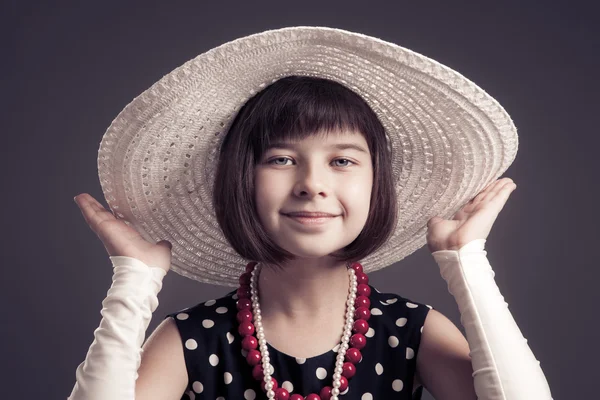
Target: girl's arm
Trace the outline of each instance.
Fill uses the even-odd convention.
[[[448,340],[443,332],[424,333],[421,343],[420,354],[423,358],[418,361],[419,377],[424,386],[439,400],[463,399],[458,392],[471,393],[473,388],[460,387],[462,381],[473,384],[478,400],[552,400],[551,393],[546,379],[538,361],[527,344],[494,280],[494,273],[484,251],[485,239],[475,239],[457,250],[443,250],[432,252],[433,257],[440,267],[441,275],[447,283],[449,292],[454,296],[461,314],[461,322],[465,329],[472,366],[472,379],[461,379],[471,372],[465,367],[466,351],[461,340]],[[424,332],[430,326],[437,331],[437,327],[448,323],[439,321],[428,326],[426,321]],[[435,375],[454,374],[457,379],[436,379]],[[427,356],[435,353],[435,357]]]
[[[122,256],[112,256],[111,258],[114,273],[111,287],[102,303],[103,307],[101,311],[102,319],[99,326],[94,333],[95,338],[88,351],[85,360],[76,369],[76,383],[68,400],[131,400],[135,398],[136,382],[140,365],[142,349],[141,348],[152,314],[158,305],[157,295],[162,287],[162,281],[167,272],[163,268],[150,267],[138,259]]]

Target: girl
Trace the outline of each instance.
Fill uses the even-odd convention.
[[[423,386],[437,399],[551,399],[545,377],[498,291],[483,246],[495,219],[516,186],[509,177],[492,181],[467,202],[433,189],[422,195],[429,203],[405,196],[412,180],[396,167],[411,171],[420,155],[405,151],[399,156],[400,137],[422,138],[424,132],[382,122],[387,114],[375,109],[387,95],[372,83],[351,87],[379,69],[372,54],[354,82],[328,74],[338,69],[333,62],[310,61],[309,53],[293,63],[271,63],[254,51],[246,63],[258,62],[274,76],[285,67],[287,73],[259,86],[238,110],[234,103],[221,107],[214,101],[201,107],[185,101],[194,96],[189,82],[212,82],[202,89],[225,102],[244,92],[207,79],[193,64],[173,72],[152,88],[179,88],[178,97],[165,89],[160,98],[173,98],[175,103],[143,110],[151,101],[143,96],[121,115],[131,123],[144,124],[127,133],[134,148],[116,144],[129,126],[117,118],[106,135],[99,156],[100,177],[113,213],[86,193],[75,197],[87,223],[104,244],[114,267],[113,283],[103,303],[102,319],[85,361],[79,365],[70,399],[341,399],[420,399]],[[400,260],[421,246],[414,238],[424,238],[458,304],[467,338],[444,315],[424,304],[394,294],[377,292],[365,274]],[[286,58],[274,51],[273,59],[286,59],[307,50],[316,54],[324,42],[349,47],[391,46],[376,39],[328,28],[300,28],[271,31],[232,42],[208,53],[203,62],[216,68],[210,77],[227,76],[229,68],[239,68],[233,57],[248,57],[243,49],[285,49]],[[180,274],[206,282],[231,285],[237,279],[239,287],[225,296],[168,315],[140,349],[164,276],[172,267]],[[434,154],[431,169],[421,169],[420,188],[459,185],[448,166],[438,176],[433,172],[447,150],[435,144],[421,147],[424,154]],[[141,186],[134,188],[135,174],[123,178],[120,196],[115,169],[108,175],[109,165],[118,165],[121,172],[139,168]],[[489,160],[473,161],[476,168],[493,170],[495,152]],[[155,142],[163,142],[162,169],[149,158],[162,147]],[[203,112],[214,106],[225,117],[204,119]],[[223,79],[223,84],[251,78],[241,72]],[[163,114],[178,107],[183,109],[175,123]],[[435,204],[447,203],[444,212],[428,214]],[[424,102],[413,118],[423,120],[426,114]],[[456,206],[461,208],[448,219],[438,217]],[[320,74],[303,72],[313,62]],[[437,123],[423,123],[433,136]],[[307,45],[298,38],[322,40]],[[348,71],[355,63],[338,61]],[[211,221],[218,223],[219,231],[211,231]],[[179,171],[171,160],[182,160]],[[160,228],[163,240],[155,241]]]

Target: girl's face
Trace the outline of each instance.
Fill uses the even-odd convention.
[[[275,144],[264,153],[255,170],[255,192],[258,215],[267,232],[280,247],[301,258],[314,258],[326,256],[348,245],[359,235],[365,224],[368,216],[373,179],[373,168],[367,142],[362,134],[343,131],[322,135],[313,135],[300,141]],[[332,214],[332,217],[318,219],[314,218],[305,219],[295,218],[286,215],[295,212],[320,212]]]

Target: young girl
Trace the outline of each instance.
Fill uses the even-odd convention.
[[[79,365],[70,399],[355,399],[419,399],[424,386],[437,399],[551,399],[545,377],[498,291],[483,246],[494,221],[516,185],[508,178],[494,180],[508,165],[495,163],[508,156],[493,145],[494,139],[510,134],[474,120],[473,104],[461,104],[472,113],[448,126],[428,108],[425,97],[415,100],[410,93],[376,82],[385,62],[368,52],[410,51],[363,35],[326,28],[301,27],[270,31],[228,43],[196,59],[215,70],[211,73],[190,62],[167,76],[149,90],[158,95],[154,104],[147,95],[136,99],[110,127],[99,155],[100,176],[112,213],[86,193],[75,198],[88,224],[104,243],[114,267],[113,283],[103,303],[102,320],[84,362]],[[398,295],[376,291],[365,274],[397,262],[423,245],[425,239],[458,305],[467,338],[446,317],[429,306]],[[167,316],[141,348],[163,279],[172,266],[176,272],[200,281],[238,287],[220,299],[206,301]],[[486,159],[467,151],[452,160],[472,166],[481,182],[465,189],[472,176],[456,178],[459,168],[442,156],[464,151],[434,137],[438,132],[455,146],[461,139],[452,136],[451,125],[463,134],[469,130],[467,120],[488,134],[466,139],[471,148],[485,147]],[[384,98],[404,112],[404,119],[379,107]],[[437,98],[440,114],[460,111],[446,99]],[[433,62],[418,54],[421,69],[443,81],[424,61]],[[412,86],[414,93],[426,93],[437,85]],[[351,58],[364,48],[362,67]],[[242,79],[260,90],[235,87]],[[247,70],[253,70],[263,83],[253,82]],[[410,73],[392,78],[405,85]],[[348,80],[334,73],[352,71]],[[497,111],[485,111],[497,123]],[[209,99],[201,106],[198,93]],[[202,92],[190,89],[196,83]]]

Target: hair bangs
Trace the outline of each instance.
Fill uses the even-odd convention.
[[[369,106],[355,93],[338,83],[320,78],[290,76],[279,81],[264,91],[257,101],[256,114],[253,115],[249,140],[254,152],[254,161],[257,162],[272,143],[289,142],[299,141],[312,135],[326,135],[343,131],[353,133],[360,133],[366,136],[370,129],[369,121],[378,119]]]

